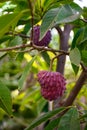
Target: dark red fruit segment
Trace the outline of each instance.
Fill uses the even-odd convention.
[[[34,26],[33,31],[33,40],[32,40],[35,45],[40,46],[48,46],[49,42],[50,44],[51,38],[51,31],[49,29],[48,31],[43,38],[39,41],[40,35],[40,26],[38,25],[36,26]]]
[[[65,88],[66,83],[65,79],[61,73],[57,72],[44,71],[40,71],[37,76],[38,76],[38,80],[41,86],[41,93],[44,98],[51,101],[52,100],[58,99],[57,98],[62,96],[66,88],[66,86]]]

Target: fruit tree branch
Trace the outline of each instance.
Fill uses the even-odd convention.
[[[30,47],[32,45],[28,44],[23,44],[19,46],[16,46],[5,48],[0,49],[0,52],[9,51],[15,50],[23,48]]]
[[[46,47],[43,46],[39,47],[41,46],[37,46],[33,44],[34,45],[28,44],[21,44],[23,45],[11,47],[3,48],[0,49],[0,52],[10,51],[19,49],[28,47],[32,47],[33,49],[37,49],[39,51],[43,51],[41,50],[48,51],[55,53],[55,52],[62,53],[65,55],[69,55],[69,52],[62,50],[58,50]]]
[[[64,27],[64,28],[63,32],[59,26],[56,26],[56,28],[59,34],[60,38],[60,50],[63,49],[61,50],[68,51],[68,42],[70,34],[71,29],[72,31],[73,26],[68,24],[67,23]],[[64,69],[65,65],[66,55],[62,55],[58,58],[57,63],[56,71],[62,73],[60,74],[64,74]],[[59,103],[59,98],[55,100],[54,99],[54,103],[53,107],[54,105],[54,109],[58,107],[59,107],[58,101]]]
[[[67,23],[64,27],[64,28],[63,32],[59,26],[57,27],[56,28],[59,34],[60,38],[60,50],[68,51],[68,42],[70,34],[70,30],[71,31],[73,26],[68,24]],[[61,72],[59,73],[64,74],[64,69],[66,57],[66,55],[63,55],[59,57],[57,63],[56,71]]]

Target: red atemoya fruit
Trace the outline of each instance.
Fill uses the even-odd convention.
[[[66,86],[65,88],[66,82],[62,74],[58,72],[43,71],[40,71],[37,76],[38,76],[38,80],[41,86],[41,93],[44,98],[50,101],[57,99],[57,98],[62,96],[66,88]]]
[[[48,31],[44,37],[39,41],[40,35],[40,26],[38,25],[36,26],[34,26],[33,31],[33,43],[38,46],[48,46],[49,42],[50,44],[51,38],[51,31],[49,29]]]

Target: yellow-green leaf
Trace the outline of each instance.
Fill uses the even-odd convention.
[[[10,28],[15,26],[22,15],[22,13],[14,13],[10,14],[6,14],[2,16],[0,16],[0,39],[7,31],[8,33],[8,31]]]

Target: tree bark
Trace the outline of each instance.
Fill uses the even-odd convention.
[[[60,40],[60,48],[59,49],[61,50],[68,51],[68,42],[70,34],[71,28],[72,30],[72,25],[65,25],[64,27],[64,31],[63,31],[58,27],[56,27],[57,31],[59,32]],[[56,71],[62,73],[60,74],[64,74],[64,68],[66,59],[66,55],[63,55],[59,57],[57,61],[57,64]]]
[[[64,26],[64,30],[63,32],[59,26],[56,27],[56,28],[59,34],[60,38],[60,48],[59,49],[61,50],[68,51],[68,42],[71,30],[72,30],[72,25],[67,24]],[[59,57],[57,61],[57,64],[56,71],[62,73],[60,74],[64,74],[64,70],[66,58],[66,55],[63,55]],[[53,106],[54,108],[52,109],[58,108],[59,107],[58,102],[60,101],[59,97],[58,99],[54,100]]]

